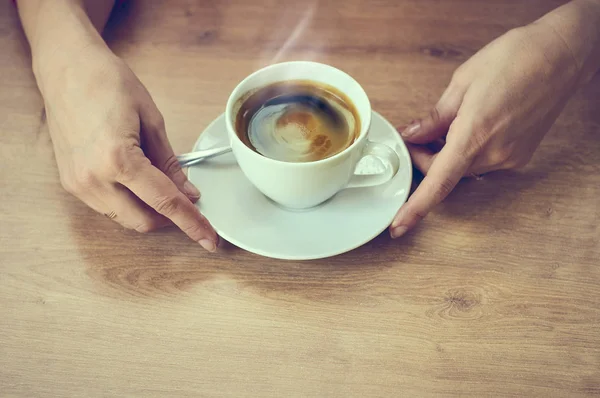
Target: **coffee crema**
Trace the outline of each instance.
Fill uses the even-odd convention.
[[[249,148],[266,157],[285,162],[308,162],[320,160],[336,155],[352,145],[359,135],[361,128],[360,118],[354,106],[347,96],[335,88],[322,83],[306,80],[291,80],[274,83],[251,91],[238,100],[235,107],[235,129],[238,136]]]

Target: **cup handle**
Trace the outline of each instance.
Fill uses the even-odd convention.
[[[380,173],[363,175],[355,174],[351,178],[347,188],[354,188],[375,186],[380,185],[392,179],[398,171],[399,167],[399,158],[396,152],[387,145],[370,141],[367,141],[361,157],[361,160],[367,156],[373,156],[378,158],[385,166],[385,170]]]

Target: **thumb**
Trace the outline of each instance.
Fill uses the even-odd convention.
[[[445,136],[449,128],[456,116],[460,107],[464,94],[462,90],[457,90],[452,82],[442,95],[438,102],[425,118],[414,121],[401,132],[401,136],[408,142],[414,144],[427,144]]]
[[[164,118],[150,97],[140,107],[139,111],[141,128],[141,142],[144,153],[150,160],[153,165],[164,173],[176,185],[178,189],[188,197],[192,202],[196,202],[200,196],[200,192],[187,178],[180,165],[167,137]]]

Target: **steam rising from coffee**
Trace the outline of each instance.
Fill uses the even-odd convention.
[[[285,15],[277,15],[277,27],[273,36],[288,36],[273,55],[269,48],[264,50],[263,55],[259,57],[261,65],[259,67],[270,64],[281,62],[289,53],[293,51],[296,44],[301,42],[303,35],[311,25],[319,5],[319,0],[313,0],[294,4],[287,8]],[[302,53],[301,59],[307,61],[315,60],[322,51],[323,42],[312,39],[309,41],[310,47],[308,53]],[[298,7],[301,7],[302,11],[300,18],[297,18]],[[290,30],[290,26],[294,28]],[[303,44],[307,44],[305,40]]]

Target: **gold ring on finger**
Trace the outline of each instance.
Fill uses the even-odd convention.
[[[112,211],[109,213],[104,213],[104,217],[105,216],[110,219],[112,220],[112,219],[116,218],[117,215],[116,212]]]

